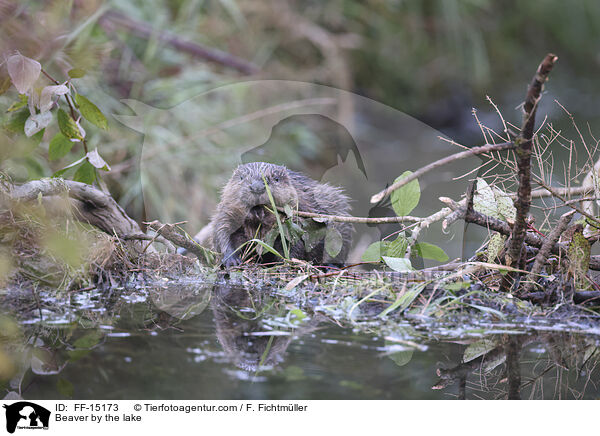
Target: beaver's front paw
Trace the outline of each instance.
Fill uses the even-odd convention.
[[[241,264],[241,260],[238,254],[232,251],[229,251],[225,253],[222,261],[222,265],[228,268],[239,265]]]

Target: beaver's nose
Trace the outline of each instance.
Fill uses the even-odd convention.
[[[261,179],[260,181],[253,181],[250,186],[250,191],[254,194],[261,194],[265,192],[265,187],[264,183]]]

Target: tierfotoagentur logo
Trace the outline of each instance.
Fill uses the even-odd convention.
[[[16,429],[48,429],[49,421],[51,412],[43,407],[31,402],[22,401],[9,405],[4,405],[6,418],[6,430],[10,433],[14,433]]]

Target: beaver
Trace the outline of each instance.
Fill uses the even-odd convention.
[[[316,181],[299,172],[292,171],[284,166],[261,162],[252,162],[238,166],[222,191],[221,200],[211,221],[195,238],[202,244],[209,246],[223,254],[223,265],[227,267],[241,264],[241,250],[235,250],[249,240],[256,238],[261,239],[277,224],[275,215],[265,208],[272,207],[265,186],[265,180],[268,185],[277,208],[288,205],[294,210],[333,215],[349,216],[350,207],[349,199],[340,188]],[[290,247],[290,256],[320,264],[339,264],[344,262],[350,247],[353,228],[351,223],[330,222],[326,226],[338,230],[342,237],[342,246],[336,257],[331,257],[324,249],[325,232],[320,240],[313,244],[311,250],[307,251],[301,238]],[[281,242],[278,237],[274,249],[281,250]],[[264,255],[261,260],[265,261],[269,257]]]

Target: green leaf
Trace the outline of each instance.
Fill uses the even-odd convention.
[[[284,211],[286,215],[287,218],[291,218],[293,216],[293,212],[292,208],[289,204],[285,204],[284,207]]]
[[[467,288],[471,285],[471,281],[458,281],[456,282],[443,284],[443,288],[446,290],[450,291],[455,292],[459,291],[463,289],[469,289]]]
[[[339,230],[333,227],[327,229],[325,237],[324,248],[328,255],[334,258],[340,253],[343,243],[343,238]]]
[[[516,208],[513,201],[508,194],[494,186],[493,190],[496,201],[498,212],[502,218],[510,223],[514,223],[516,216]]]
[[[24,127],[24,132],[27,137],[31,137],[45,128],[52,121],[53,117],[51,112],[47,111],[47,112],[38,113],[29,117],[26,121]]]
[[[0,84],[0,95],[2,95],[9,89],[12,82],[11,81],[10,77],[6,76],[4,79]]]
[[[305,319],[307,316],[301,309],[297,308],[290,310],[288,314],[289,319],[294,323],[298,323]]]
[[[574,277],[574,280],[576,289],[591,289],[591,284],[586,277],[589,268],[591,249],[590,244],[584,236],[581,230],[577,229],[574,233],[572,239],[567,248],[567,256],[569,263],[569,274]],[[580,223],[576,225],[581,227]]]
[[[48,155],[50,161],[59,159],[63,157],[70,151],[74,144],[70,139],[65,136],[59,131],[50,141]]]
[[[302,239],[305,245],[306,251],[309,252],[313,250],[319,242],[320,242],[324,239],[326,235],[327,229],[326,225],[320,223],[313,220],[303,220],[303,232]]]
[[[74,394],[74,388],[71,382],[63,378],[61,378],[57,381],[56,385],[58,392],[64,397],[68,398],[72,398]]]
[[[381,318],[385,317],[385,316],[398,308],[401,312],[408,308],[412,303],[420,294],[426,287],[427,283],[421,283],[415,285],[399,296],[395,302],[379,314],[378,317]]]
[[[105,130],[109,129],[108,128],[108,123],[106,118],[97,106],[81,94],[76,94],[75,97],[76,102],[83,117],[85,118],[93,124]]]
[[[74,362],[84,357],[90,353],[91,353],[91,350],[87,349],[74,349],[72,350],[68,350],[69,361]]]
[[[98,344],[102,337],[102,333],[98,330],[93,329],[78,339],[73,343],[73,347],[78,348],[90,348]]]
[[[269,252],[283,259],[283,256],[277,251],[272,247],[264,242],[258,239],[252,239],[247,242],[254,242],[256,243],[264,249]]]
[[[291,220],[285,220],[284,223],[284,231],[286,239],[290,242],[290,245],[293,245],[301,239],[304,233],[302,229],[299,225],[295,223]]]
[[[397,216],[406,216],[418,205],[420,198],[420,186],[418,180],[414,180],[406,185],[392,192],[391,199],[392,206]],[[401,176],[396,179],[394,183],[402,179],[411,175],[412,171],[406,171]]]
[[[424,242],[414,244],[414,253],[421,257],[425,259],[430,259],[435,260],[441,262],[446,262],[449,258],[442,248],[432,244]]]
[[[390,257],[394,257],[401,258],[405,256],[408,245],[408,240],[405,236],[404,233],[400,233],[394,241],[390,242],[385,241],[383,245],[384,252],[382,254]]]
[[[26,122],[30,115],[29,109],[25,108],[17,112],[12,113],[8,118],[8,120],[4,123],[4,127],[8,132],[18,134],[24,134],[24,127]]]
[[[78,165],[86,159],[85,155],[83,158],[81,158],[65,167],[57,171],[53,174],[53,177],[59,177],[63,175],[67,170]]]
[[[7,112],[14,112],[24,107],[28,104],[28,96],[24,94],[20,94],[22,95],[19,95],[19,101],[15,102],[13,102],[9,108],[8,107]]]
[[[263,242],[272,247],[273,246],[276,239],[279,235],[279,230],[275,227],[272,228],[272,229],[268,231],[266,235],[263,238]]]
[[[492,235],[488,244],[487,251],[487,263],[494,263],[500,254],[504,246],[505,241],[507,237],[497,232]]]
[[[498,342],[499,341],[487,338],[473,343],[468,346],[465,350],[463,356],[463,362],[465,363],[475,359],[489,352],[498,346]]]
[[[399,351],[388,355],[389,358],[393,361],[399,366],[403,366],[407,364],[411,361],[414,351],[414,349],[408,349],[403,351]],[[395,343],[386,340],[385,345],[386,347],[397,346]]]
[[[69,77],[74,78],[74,79],[83,77],[86,75],[86,71],[84,69],[78,68],[74,68],[68,71],[68,73]]]
[[[31,140],[32,144],[39,145],[41,142],[42,141],[45,130],[46,129],[43,129],[38,132],[30,137],[29,139]]]
[[[409,272],[414,270],[409,259],[407,258],[399,258],[386,256],[382,256],[382,258],[387,265],[393,270],[399,272]]]
[[[376,241],[370,245],[365,251],[362,256],[361,260],[364,262],[381,262],[382,241]]]
[[[477,189],[474,196],[473,203],[474,209],[479,212],[492,217],[507,221],[510,223],[514,222],[516,215],[516,209],[510,196],[499,188],[490,186],[483,178],[477,178]]]
[[[59,128],[62,133],[68,138],[81,140],[82,138],[80,131],[76,123],[63,109],[59,109],[57,116]]]
[[[96,174],[94,166],[85,160],[77,170],[73,176],[73,180],[88,184],[92,184],[96,178]]]
[[[495,218],[501,219],[498,210],[495,197],[492,189],[484,179],[478,177],[477,181],[476,190],[473,197],[473,206],[475,211],[476,211]]]
[[[110,168],[106,162],[101,158],[97,150],[98,149],[95,149],[89,152],[88,152],[86,156],[91,165],[97,168],[105,171],[109,171],[111,169]]]

